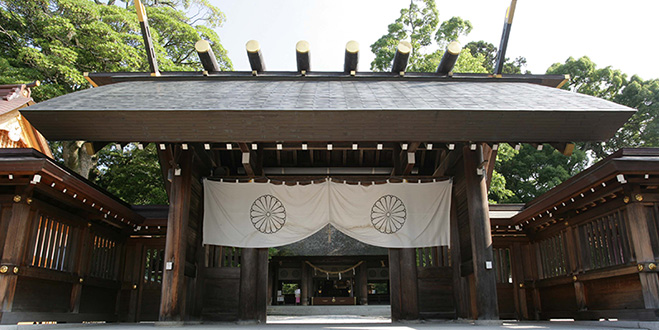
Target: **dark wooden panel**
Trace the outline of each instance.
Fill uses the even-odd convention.
[[[446,318],[454,318],[456,310],[454,301],[453,282],[453,269],[449,267],[417,267],[418,289],[418,296],[419,312],[421,317],[425,318],[433,316],[442,316]]]
[[[222,267],[220,268],[206,268],[204,276],[204,288],[202,300],[203,304],[202,315],[205,320],[224,321],[237,320],[238,316],[238,308],[240,277],[240,268],[236,267]]]
[[[117,290],[88,286],[83,286],[81,299],[80,310],[81,313],[103,313],[114,314],[117,300]]]
[[[644,308],[642,296],[642,289],[638,274],[632,274],[624,276],[607,278],[584,282],[585,289],[587,300],[587,309],[592,310],[632,309],[639,309]]]
[[[514,298],[514,290],[513,284],[507,283],[497,283],[497,292],[499,312],[500,318],[504,319],[508,319],[515,318],[516,314],[516,308]]]
[[[49,312],[62,313],[69,312],[69,301],[71,294],[72,284],[38,279],[34,279],[23,277],[19,277],[16,289],[16,294],[14,299],[13,308],[13,312]]]
[[[543,312],[560,311],[576,311],[577,309],[575,293],[573,283],[562,285],[539,289],[542,309]]]
[[[161,285],[157,283],[151,284],[147,283],[142,286],[141,292],[140,311],[138,318],[141,321],[157,321],[159,317],[161,298],[162,292]]]

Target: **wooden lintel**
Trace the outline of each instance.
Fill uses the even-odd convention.
[[[462,155],[462,146],[456,143],[455,149],[449,152],[448,154],[438,167],[435,170],[432,176],[435,177],[441,177],[446,176],[450,169],[454,167]]]
[[[254,167],[253,162],[253,157],[251,157],[251,155],[249,151],[247,152],[242,152],[242,164],[245,170],[246,175],[251,178],[255,177]]]
[[[85,142],[84,145],[85,150],[88,155],[92,156],[94,155],[109,143],[110,142]]]
[[[498,150],[499,149],[495,150],[486,143],[482,143],[483,151],[483,158],[486,162],[485,166],[487,175],[486,178],[486,182],[488,191],[489,191],[491,184],[494,169],[496,162],[496,158]]]
[[[566,156],[571,156],[573,152],[575,147],[575,143],[551,143],[549,144],[561,153]]]
[[[169,174],[169,170],[173,167],[174,157],[173,151],[171,145],[167,144],[163,151],[160,147],[161,142],[157,146],[159,161],[163,179],[166,191],[169,196],[170,194],[170,188],[171,184]]]
[[[406,164],[402,174],[406,176],[410,174],[412,170],[415,165],[415,152],[409,151],[405,153],[405,157],[406,159],[404,163],[402,164]]]

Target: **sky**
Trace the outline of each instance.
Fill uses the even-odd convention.
[[[260,43],[267,71],[296,71],[295,44],[300,40],[310,41],[311,70],[319,71],[342,71],[345,45],[351,39],[360,43],[359,71],[368,71],[374,55],[370,51],[370,45],[387,32],[387,26],[399,16],[400,9],[409,5],[409,0],[210,0],[225,13],[227,20],[217,31],[236,71],[250,70],[245,49],[246,42],[253,39]],[[506,55],[509,59],[524,55],[528,61],[526,69],[536,74],[543,74],[552,63],[563,63],[569,57],[587,56],[600,67],[610,66],[630,75],[636,74],[645,79],[659,78],[659,66],[656,61],[659,56],[659,20],[655,17],[659,10],[659,0],[518,0]],[[459,41],[464,45],[470,41],[484,40],[499,47],[506,9],[511,0],[436,0],[441,22],[456,15],[472,21],[473,31]]]

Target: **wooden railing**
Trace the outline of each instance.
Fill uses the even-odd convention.
[[[538,264],[540,277],[541,279],[553,277],[567,274],[567,264],[565,238],[566,234],[564,231],[553,237],[541,241],[536,244],[536,248],[541,262]]]
[[[619,210],[579,226],[578,231],[582,263],[584,270],[594,270],[629,263],[632,255],[631,251],[630,240],[627,231],[624,210]]]
[[[450,250],[448,246],[435,246],[437,247],[416,248],[416,262],[418,267],[450,267]]]
[[[116,261],[118,256],[117,245],[115,241],[98,235],[94,235],[93,240],[93,248],[89,275],[95,277],[112,280],[116,279],[117,272],[116,271]]]
[[[69,245],[72,240],[70,236],[71,230],[70,226],[43,215],[38,218],[38,223],[35,228],[34,239],[34,244],[32,248],[30,265],[37,267],[61,271],[68,271],[69,261],[71,257],[69,251]]]
[[[162,283],[163,268],[164,256],[164,249],[160,248],[147,248],[145,254],[144,281],[146,283],[155,283],[159,284]]]
[[[241,248],[224,246],[209,245],[205,245],[205,265],[207,268],[226,267],[240,267],[242,250]]]
[[[512,274],[510,248],[493,248],[494,262],[494,269],[496,272],[496,279],[497,283],[512,283]]]

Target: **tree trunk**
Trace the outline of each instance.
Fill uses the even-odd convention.
[[[63,157],[65,166],[84,177],[84,178],[88,178],[91,171],[95,166],[97,162],[95,155],[89,155],[84,148],[85,141],[64,141],[62,144],[62,157]]]

